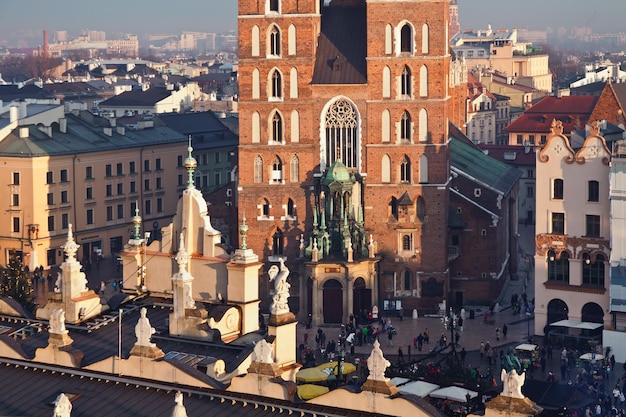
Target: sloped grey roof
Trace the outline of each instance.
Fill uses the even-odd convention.
[[[354,6],[346,7],[337,6],[324,8],[322,16],[322,27],[318,45],[312,84],[365,84],[367,79],[366,57],[367,51],[366,38],[366,10],[364,6]]]
[[[107,107],[141,106],[153,106],[162,100],[170,96],[172,92],[163,87],[152,87],[145,91],[137,90],[127,91],[106,100],[100,103],[100,107],[104,108]]]
[[[477,148],[455,137],[451,137],[450,146],[450,157],[452,169],[458,170],[486,185],[490,186],[505,195],[509,193],[523,173],[518,169],[497,160],[487,155]]]
[[[28,157],[50,155],[59,155],[100,151],[111,149],[128,148],[186,141],[186,137],[167,127],[157,127],[141,130],[126,130],[124,135],[118,134],[114,128],[112,135],[108,136],[103,133],[103,126],[108,126],[106,119],[91,115],[92,121],[89,123],[72,114],[66,114],[67,122],[67,129],[66,134],[55,130],[51,138],[33,126],[29,126],[29,136],[21,139],[17,128],[0,142],[0,156]]]

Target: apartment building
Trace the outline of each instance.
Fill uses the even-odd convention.
[[[530,44],[518,42],[517,29],[508,30],[504,29],[493,30],[490,25],[486,30],[464,30],[454,35],[450,41],[452,51],[459,57],[465,58],[469,68],[483,68],[498,72],[506,76],[513,77],[517,83],[542,91],[552,92],[552,75],[549,69],[549,57]]]
[[[573,147],[565,133],[562,121],[554,120],[548,137],[537,153],[536,205],[537,209],[536,230],[535,275],[535,334],[559,337],[575,337],[581,341],[595,339],[601,327],[610,328],[612,319],[609,313],[609,260],[611,256],[611,206],[609,198],[609,178],[611,154],[596,122],[591,124],[590,133],[581,147]]]
[[[60,246],[66,241],[69,223],[73,225],[75,239],[81,246],[79,260],[89,260],[96,255],[109,256],[122,249],[129,236],[133,217],[139,212],[145,223],[144,230],[151,230],[170,220],[175,211],[176,200],[185,183],[182,165],[187,146],[187,137],[164,126],[133,130],[120,126],[113,126],[109,120],[82,110],[64,114],[62,105],[22,104],[11,106],[0,120],[0,153],[3,163],[0,167],[0,176],[9,189],[9,198],[0,199],[2,218],[0,225],[0,264],[6,264],[10,251],[14,250],[23,256],[25,265],[50,267],[62,263],[63,255]]]

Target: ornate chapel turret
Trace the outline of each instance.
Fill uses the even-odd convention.
[[[321,261],[326,259],[354,261],[369,255],[363,219],[362,193],[363,181],[358,179],[355,174],[350,172],[338,157],[320,179],[315,191],[315,204],[313,208],[313,227],[310,237],[310,241],[304,252],[306,257],[312,258],[315,245],[318,249],[317,260]]]

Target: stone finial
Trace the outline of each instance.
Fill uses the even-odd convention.
[[[554,135],[562,135],[563,133],[563,123],[555,118],[556,119],[553,119],[551,126],[551,133]]]
[[[247,249],[247,241],[246,243],[247,233],[249,228],[246,224],[246,219],[245,212],[242,219],[242,223],[239,228],[240,232],[241,242],[240,248],[243,250]]]
[[[68,230],[67,241],[62,247],[68,259],[67,258],[66,262],[72,261],[76,261],[76,253],[80,245],[76,244],[73,238],[72,228],[72,224],[68,224]]]
[[[54,402],[54,417],[70,417],[72,408],[72,405],[68,397],[64,393],[60,393]]]
[[[312,262],[318,262],[319,258],[319,250],[317,244],[317,239],[313,238],[312,260]]]
[[[140,231],[141,227],[142,219],[140,215],[139,214],[139,208],[137,200],[135,203],[135,214],[132,218],[133,228],[133,240],[137,240],[141,239]]]
[[[180,233],[179,244],[179,248],[175,259],[179,267],[179,273],[183,274],[187,273],[187,267],[189,259],[189,255],[185,248],[184,242],[183,233]]]
[[[299,246],[300,252],[300,256],[301,258],[304,257],[304,251],[305,247],[304,242],[304,236],[302,233],[300,236],[300,242]]]
[[[188,174],[188,178],[187,189],[191,189],[195,187],[193,178],[195,170],[197,166],[197,162],[192,155],[193,149],[191,145],[191,135],[189,135],[188,140],[188,156],[183,163],[183,167],[187,170]]]
[[[351,238],[350,240],[348,237],[347,259],[348,262],[353,262],[353,250]]]
[[[370,233],[368,248],[368,257],[370,258],[374,258],[375,256],[375,243],[373,239],[373,235],[371,234]]]
[[[175,402],[176,404],[172,412],[172,413],[171,417],[187,417],[187,414],[186,409],[183,404],[183,395],[179,390],[175,395]]]
[[[390,366],[390,362],[386,359],[385,359],[378,340],[375,340],[372,351],[370,355],[367,360],[367,364],[369,371],[369,375],[368,379],[376,381],[386,381],[389,379],[385,377],[385,370]]]
[[[590,128],[589,128],[591,137],[592,136],[599,136],[600,134],[600,125],[598,121],[599,120],[594,120],[594,121],[590,123]]]

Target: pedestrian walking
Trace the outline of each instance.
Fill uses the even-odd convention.
[[[101,281],[100,288],[100,295],[104,295],[104,294],[106,287],[106,283],[103,281]]]
[[[424,343],[429,344],[429,330],[430,329],[426,328],[423,333]]]
[[[504,324],[502,328],[502,334],[504,339],[506,340],[507,338],[508,328],[506,324]]]
[[[390,330],[388,332],[388,346],[393,346],[393,333],[390,328]]]
[[[408,357],[408,361],[412,360],[411,359],[411,345],[409,344],[407,348]]]
[[[461,361],[464,365],[466,356],[467,353],[464,347],[461,350],[460,354],[461,358]]]
[[[424,337],[422,333],[421,333],[417,336],[416,341],[417,339],[417,345],[418,351],[420,351],[421,353],[422,349],[424,340]]]
[[[458,321],[457,325],[458,324],[459,331],[462,333],[463,331],[463,318],[461,317],[459,317]]]
[[[399,347],[398,352],[398,362],[401,363],[404,361],[403,351],[401,347]]]
[[[481,341],[479,349],[480,355],[481,360],[482,360],[485,352],[485,343]]]
[[[487,351],[488,363],[491,367],[493,360],[494,354],[494,350],[495,349],[491,348]]]

